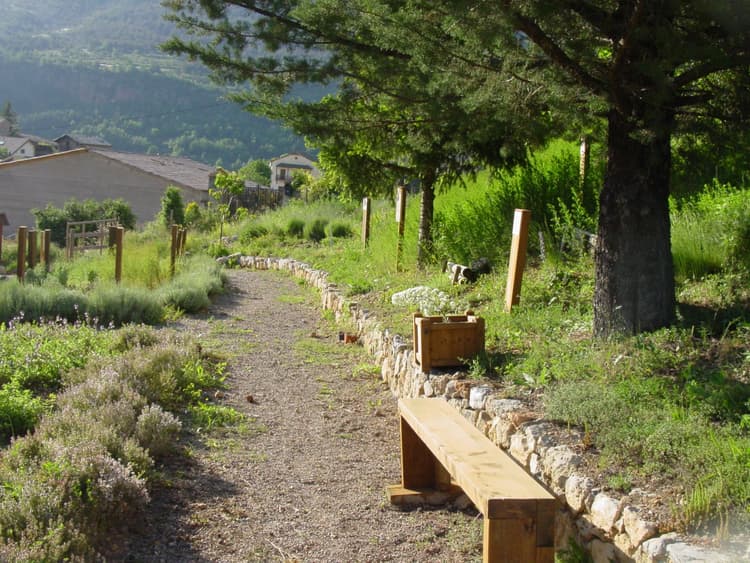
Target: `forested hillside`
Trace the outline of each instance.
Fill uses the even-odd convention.
[[[174,27],[162,18],[163,8],[155,0],[5,0],[0,24],[0,103],[10,101],[25,133],[51,138],[70,133],[103,137],[119,150],[181,155],[211,164],[218,163],[230,168],[237,168],[251,159],[271,157],[286,152],[303,150],[301,139],[275,124],[249,114],[222,98],[223,91],[210,84],[202,67],[161,53],[158,46],[174,32]]]

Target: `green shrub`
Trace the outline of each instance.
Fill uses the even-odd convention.
[[[332,223],[330,228],[331,236],[335,238],[346,238],[352,236],[352,228],[348,224],[344,223],[340,223]]]
[[[13,436],[21,436],[33,429],[46,408],[45,402],[32,394],[30,390],[20,388],[18,384],[8,384],[0,388],[0,443],[7,443]]]
[[[329,222],[325,219],[317,218],[310,223],[306,230],[306,238],[314,242],[319,242],[326,238],[326,227]]]
[[[245,226],[240,235],[240,241],[245,244],[253,240],[267,235],[269,231],[267,227],[261,224],[251,222]]]
[[[149,405],[142,410],[136,422],[135,432],[138,443],[144,447],[155,458],[161,457],[175,450],[175,446],[182,424],[175,416],[156,405]]]
[[[288,221],[286,228],[286,234],[292,237],[298,238],[302,238],[304,234],[305,228],[305,222],[300,219],[293,218]]]

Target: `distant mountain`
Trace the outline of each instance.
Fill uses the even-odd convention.
[[[103,137],[119,150],[181,155],[211,164],[219,162],[227,168],[238,168],[250,159],[273,157],[281,153],[304,150],[303,140],[278,125],[244,112],[237,105],[221,99],[225,91],[209,83],[202,66],[160,53],[159,45],[175,32],[173,25],[162,18],[164,9],[157,0],[3,0],[0,9],[0,104],[10,100],[24,132],[48,138],[70,133]]]

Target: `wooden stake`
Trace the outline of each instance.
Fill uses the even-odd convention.
[[[124,229],[123,227],[117,227],[115,233],[115,280],[118,285],[121,282],[122,272],[123,239]]]
[[[362,243],[363,249],[367,247],[369,242],[371,209],[369,196],[362,199],[362,208],[363,212],[362,219]]]
[[[38,255],[38,249],[37,240],[38,242],[37,231],[34,229],[30,229],[27,234],[28,244],[28,258],[29,268],[32,269],[37,265]]]
[[[511,312],[512,306],[519,303],[523,272],[526,261],[526,253],[528,241],[528,233],[531,216],[530,210],[515,209],[512,233],[512,240],[507,283],[506,292],[505,308],[506,312]]]
[[[396,262],[396,267],[398,271],[400,269],[401,257],[403,249],[404,227],[405,223],[406,201],[406,186],[399,186],[397,193],[396,218],[398,225],[397,257]]]
[[[16,274],[19,281],[22,282],[25,276],[26,262],[26,256],[27,236],[28,228],[25,226],[20,226],[17,230],[17,270]]]
[[[179,232],[179,226],[175,224],[171,224],[171,236],[170,259],[170,273],[173,278],[175,271],[175,266],[176,258],[178,250],[179,238],[178,240]]]
[[[49,272],[50,268],[50,256],[51,234],[51,229],[45,229],[42,233],[42,259],[44,262],[46,271]]]

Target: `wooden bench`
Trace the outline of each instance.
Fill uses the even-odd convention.
[[[435,496],[445,498],[463,491],[484,515],[483,562],[545,563],[554,561],[554,524],[557,502],[553,494],[531,476],[510,456],[494,444],[468,421],[453,407],[442,399],[399,399],[401,439],[402,484],[387,487],[387,492],[391,503],[400,505],[431,501]]]

